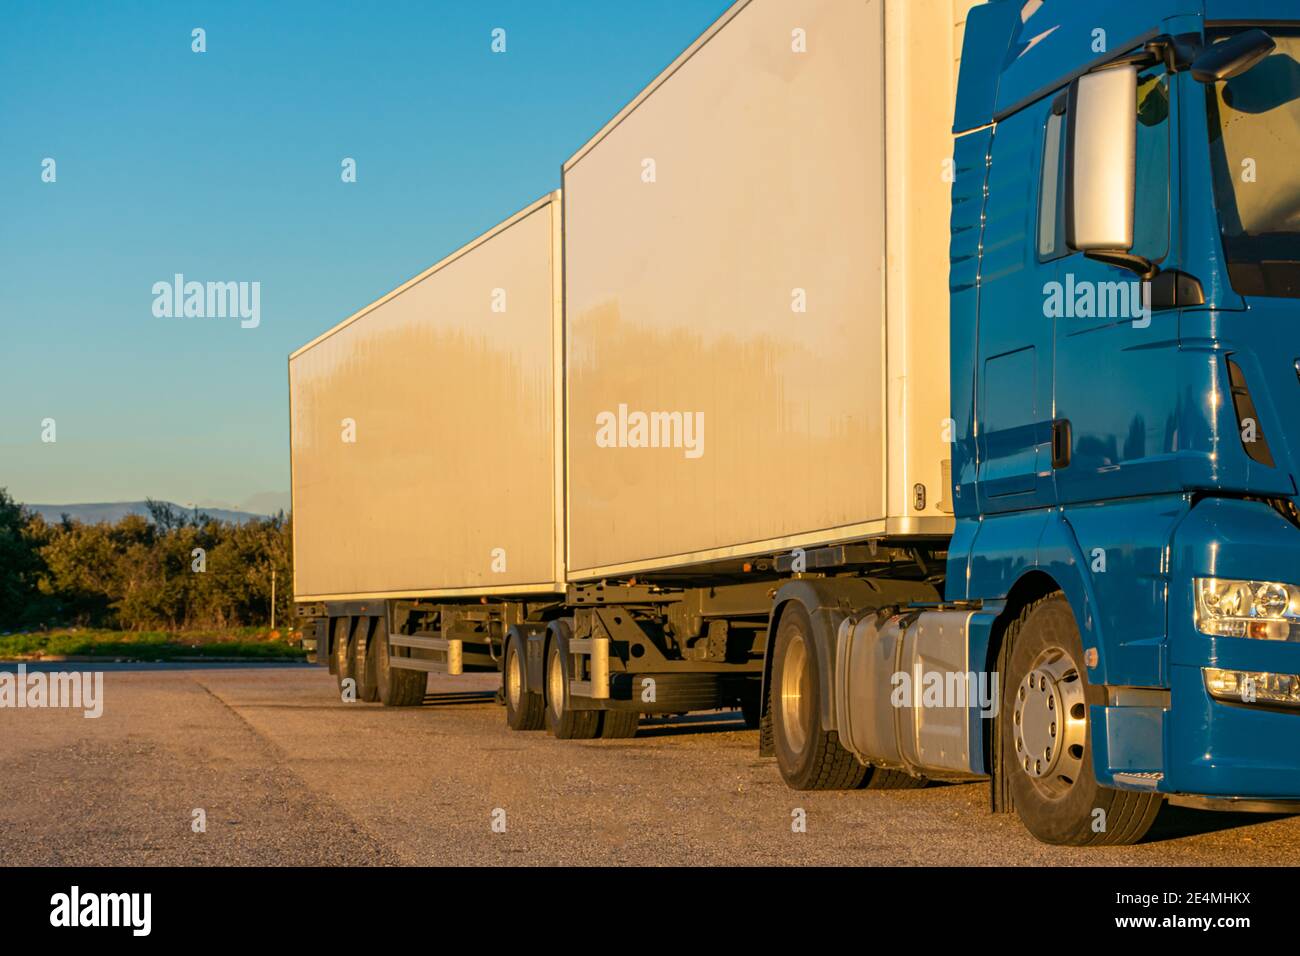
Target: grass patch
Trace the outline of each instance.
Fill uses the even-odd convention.
[[[261,628],[240,628],[224,630],[164,631],[122,631],[77,628],[0,635],[0,659],[38,659],[52,657],[81,657],[124,658],[136,661],[166,661],[181,658],[237,658],[254,660],[284,658],[305,660],[305,653],[297,640],[291,641],[288,633]]]

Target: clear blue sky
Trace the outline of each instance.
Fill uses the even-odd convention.
[[[479,0],[255,2],[77,2],[6,0],[0,10],[0,485],[22,502],[59,503],[157,498],[211,505],[264,504],[289,492],[286,357],[290,351],[558,184],[560,164],[731,4],[728,0]],[[189,279],[261,282],[261,325],[242,330],[237,319],[156,318],[152,286],[180,272]],[[342,158],[356,158],[357,183],[342,183]],[[207,53],[191,52],[191,30],[205,28]],[[491,32],[506,29],[507,53],[491,52]],[[42,183],[42,163],[54,158],[57,181]],[[42,420],[56,422],[55,443],[42,442]]]

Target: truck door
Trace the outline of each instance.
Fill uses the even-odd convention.
[[[1039,258],[1036,248],[1038,182],[1044,144],[1043,130],[1052,104],[1042,101],[998,123],[993,135],[980,274],[981,284],[976,376],[977,474],[979,504],[982,513],[1013,511],[1051,505],[1054,492],[1050,463],[1053,324],[1042,315],[1042,286],[1055,278],[1056,262]]]
[[[1040,222],[1040,246],[1055,244],[1057,275],[1048,306],[1055,325],[1055,413],[1059,457],[1053,471],[1059,503],[1095,501],[1166,491],[1177,486],[1175,471],[1178,319],[1176,310],[1144,312],[1141,280],[1135,273],[1069,252],[1064,243],[1064,175],[1044,197]],[[1171,247],[1171,89],[1163,66],[1139,75],[1134,252],[1158,263],[1167,261]],[[1059,151],[1065,148],[1064,126],[1061,122]],[[1055,224],[1056,239],[1042,235]],[[1055,139],[1059,131],[1047,128],[1048,140]]]

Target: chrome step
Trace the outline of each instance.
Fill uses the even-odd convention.
[[[389,647],[408,647],[445,653],[445,660],[431,660],[416,658],[402,657],[390,654],[389,660],[392,667],[438,673],[446,673],[454,676],[463,674],[463,641],[459,639],[451,639],[414,635],[393,635],[389,637]]]
[[[1122,771],[1114,773],[1113,778],[1115,783],[1144,789],[1155,790],[1164,777],[1163,772]]]

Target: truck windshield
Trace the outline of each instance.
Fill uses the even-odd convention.
[[[1277,43],[1276,51],[1244,75],[1209,86],[1210,135],[1215,167],[1216,192],[1232,287],[1242,294],[1300,297],[1300,31],[1267,27]],[[1229,33],[1221,33],[1211,39],[1220,39]]]

